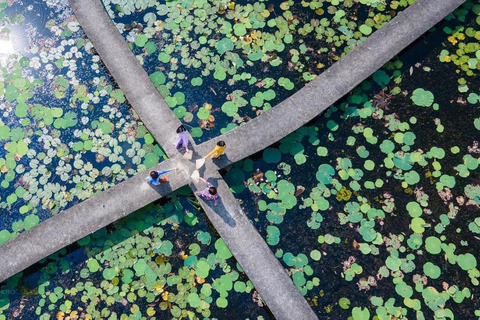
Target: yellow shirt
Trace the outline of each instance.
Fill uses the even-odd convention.
[[[216,145],[214,149],[208,154],[204,157],[206,158],[210,157],[213,158],[217,158],[223,154],[226,148],[226,145],[222,147]]]

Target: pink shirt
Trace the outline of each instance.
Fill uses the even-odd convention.
[[[213,200],[217,201],[219,197],[218,193],[214,195],[210,195],[209,188],[214,186],[213,185],[207,181],[206,184],[207,186],[208,187],[203,190],[198,192],[198,194],[204,197],[204,198],[209,200]]]

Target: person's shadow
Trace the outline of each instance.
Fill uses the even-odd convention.
[[[231,162],[226,154],[222,154],[219,158],[207,159],[204,161],[211,161],[216,167],[217,165],[217,170],[221,170],[220,169],[225,167],[230,164],[231,164]],[[206,164],[204,164],[201,168],[197,169],[199,171],[199,175],[202,176],[204,176],[206,168]]]
[[[223,168],[230,164],[231,164],[231,162],[226,153],[224,153],[218,158],[212,159],[212,162],[219,168]]]
[[[215,201],[213,200],[204,199],[200,194],[196,197],[201,201],[207,206],[211,208],[215,213],[223,219],[226,224],[233,228],[234,227],[236,226],[236,222],[228,212],[222,200],[221,196],[220,195],[217,201],[217,205],[215,205]],[[218,178],[209,178],[207,181],[211,183],[212,185],[217,186],[218,186]],[[195,189],[194,191],[200,191],[196,189]]]
[[[167,196],[171,193],[173,192],[172,188],[170,184],[170,181],[162,181],[157,185],[156,185],[148,183],[149,186],[153,189],[163,198]]]

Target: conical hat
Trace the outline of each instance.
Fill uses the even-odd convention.
[[[192,173],[191,178],[195,183],[198,183],[200,180],[200,176],[198,170],[196,170]]]
[[[204,164],[205,162],[205,158],[200,158],[202,159],[197,159],[196,162],[196,169],[200,169]]]
[[[190,150],[183,155],[183,159],[190,160],[191,160],[193,155],[193,151],[191,150]]]

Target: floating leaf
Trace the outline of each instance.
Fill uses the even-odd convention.
[[[87,264],[89,271],[93,273],[98,271],[98,270],[100,266],[97,260],[95,259],[90,259]]]
[[[234,50],[233,49],[234,46],[233,43],[230,39],[226,38],[224,38],[222,39],[215,44],[216,48],[219,54],[222,54],[228,51]]]
[[[102,273],[103,276],[105,280],[112,280],[117,274],[115,270],[116,269],[110,268],[105,268]]]
[[[232,254],[228,247],[225,244],[223,240],[224,239],[219,238],[215,243],[215,247],[217,250],[217,254],[220,258],[224,259],[228,259],[232,257]]]
[[[280,231],[277,226],[267,226],[267,243],[272,246],[276,245],[279,243]]]
[[[423,272],[429,277],[433,279],[437,279],[440,277],[441,273],[441,271],[439,267],[434,264],[430,262],[428,262],[424,264],[423,268]]]
[[[231,101],[228,101],[224,103],[221,108],[223,112],[227,114],[228,116],[232,117],[238,112],[238,108],[236,104],[235,103]]]
[[[144,47],[144,46],[148,40],[147,36],[143,34],[139,34],[135,39],[135,44],[139,47]]]
[[[411,98],[415,105],[429,107],[433,104],[434,98],[434,97],[433,93],[427,90],[425,90],[421,88],[418,88],[413,91]]]

